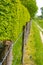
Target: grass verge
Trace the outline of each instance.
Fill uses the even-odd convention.
[[[24,64],[27,65],[33,64],[34,65],[43,65],[43,44],[42,44],[39,31],[37,27],[34,23],[33,21],[31,28],[30,34],[28,39],[27,44],[25,48],[26,51],[25,52]]]

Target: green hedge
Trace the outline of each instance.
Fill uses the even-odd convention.
[[[20,0],[23,5],[27,8],[30,14],[31,18],[33,18],[34,17],[36,13],[38,8],[36,2],[36,0]]]
[[[28,10],[21,4],[19,0],[18,1],[16,0],[15,1],[13,0],[9,1],[11,0],[0,0],[0,40],[6,40],[8,39],[12,40],[16,40],[19,34],[20,33],[21,33],[23,25],[25,25],[26,22],[30,20],[30,16]]]

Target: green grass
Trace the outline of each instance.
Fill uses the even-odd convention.
[[[41,41],[39,30],[35,24],[34,23],[33,21],[32,23],[31,29],[30,33],[29,38],[27,42],[27,45],[26,50],[27,50],[26,54],[28,54],[28,55],[33,57],[31,59],[30,56],[28,61],[25,57],[25,63],[28,62],[29,63],[31,60],[33,64],[34,62],[34,65],[43,65],[43,45]],[[12,65],[21,65],[21,61],[22,51],[21,53],[22,45],[22,36],[18,39],[17,43],[13,46],[13,61]],[[40,24],[39,23],[39,25],[40,25]],[[28,64],[28,65],[29,65],[30,64]]]
[[[39,20],[36,20],[36,21],[43,29],[43,20],[37,19]]]
[[[21,65],[21,63],[22,51],[21,52],[22,48],[22,36],[21,36],[16,43],[16,45],[14,42],[13,51],[13,60],[12,65]]]
[[[35,55],[36,59],[35,58],[36,65],[43,65],[43,47],[40,36],[39,31],[37,28],[37,27],[33,22],[33,26],[32,29],[33,27],[33,32],[34,34],[33,35],[35,47],[36,53],[35,51]]]
[[[42,44],[40,36],[39,31],[37,27],[34,23],[33,21],[32,25],[29,38],[27,44],[28,49],[27,47],[28,52],[27,52],[29,56],[32,56],[32,59],[29,59],[29,61],[27,59],[28,62],[31,61],[33,61],[31,62],[35,64],[33,65],[43,65],[43,44]],[[25,60],[25,62],[26,62],[26,61]],[[28,64],[28,65],[29,65],[30,64]]]

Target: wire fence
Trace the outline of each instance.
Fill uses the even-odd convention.
[[[22,56],[22,34],[24,33],[22,32],[19,36],[15,43],[14,43],[14,45],[13,45],[13,53],[14,53],[13,55],[13,64],[12,65],[14,64],[14,65],[20,65],[21,64],[21,56]],[[15,52],[15,53],[14,52]]]
[[[3,63],[6,59],[11,49],[11,45],[8,51],[2,61],[1,63],[0,61],[0,65],[4,64]]]
[[[23,32],[18,37],[14,44],[14,43],[10,47],[6,54],[5,57],[2,59],[2,62],[0,62],[0,65],[3,65],[4,62],[6,59],[12,48],[14,48],[14,52],[17,49],[15,48],[17,46],[18,49],[17,43],[18,44],[18,41],[19,41],[19,43],[23,43],[21,41],[22,40],[22,34],[24,33]],[[20,52],[18,50],[19,54],[17,54],[16,61],[14,61],[14,64],[16,64],[16,63],[18,60],[17,60],[20,54]],[[22,47],[21,44],[20,45]],[[22,51],[20,50],[20,51]],[[20,41],[19,40],[20,40]],[[20,49],[20,48],[19,48]],[[15,55],[14,55],[15,56]],[[15,59],[15,58],[14,58]]]
[[[3,59],[2,59],[2,62],[0,62],[0,65],[7,65],[7,64],[3,64],[5,62],[5,60],[7,60],[7,58],[11,50],[11,49],[14,49],[12,51],[13,52],[13,60],[12,60],[12,65],[21,65],[21,64],[23,65],[23,53],[24,53],[24,46],[26,44],[26,41],[27,41],[28,35],[30,33],[30,25],[31,25],[31,21],[29,23],[26,23],[26,26],[23,27],[23,30],[22,33],[20,33],[20,34],[15,42],[13,42],[13,44],[12,43],[8,50]],[[8,62],[9,62],[9,61]],[[7,63],[7,62],[6,63]]]

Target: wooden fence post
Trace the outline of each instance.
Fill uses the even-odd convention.
[[[22,41],[22,65],[23,65],[23,60],[24,48],[24,38],[25,26],[23,26],[23,30]]]
[[[26,35],[25,39],[26,37],[26,41],[27,43],[28,34],[28,30],[29,32],[28,27],[28,22],[26,22]]]
[[[6,61],[7,59],[7,65],[10,65],[8,64],[12,65],[12,56],[13,58],[12,53],[12,46],[11,44],[11,49],[8,55]]]
[[[24,51],[25,48],[24,47],[26,44],[28,37],[29,33],[30,33],[31,21],[29,23],[28,21],[24,27],[23,25],[23,30],[22,41],[22,65],[24,65],[24,55],[25,49]]]
[[[2,58],[4,58],[6,54],[9,50],[10,46],[11,46],[12,42],[8,40],[4,41],[3,40],[3,44],[5,45],[5,47],[1,55],[4,57]],[[6,58],[3,63],[2,65],[9,65],[8,62],[9,62],[9,58],[8,57],[10,53],[10,51],[8,55]],[[2,59],[2,61],[3,61],[3,60]]]

